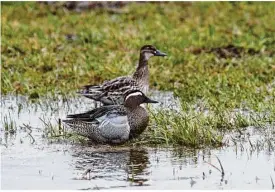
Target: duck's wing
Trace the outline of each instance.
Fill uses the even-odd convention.
[[[88,122],[94,121],[103,117],[107,115],[113,115],[111,114],[122,115],[126,115],[126,111],[124,106],[120,105],[108,105],[104,106],[88,111],[84,113],[74,114],[67,115],[67,118],[75,119],[79,119],[83,121],[90,121]]]
[[[102,85],[102,88],[107,91],[116,92],[123,92],[127,89],[128,89],[133,86],[137,86],[137,82],[132,77],[128,76],[122,76],[124,77],[119,77],[115,79],[109,81],[105,81]]]
[[[124,99],[124,93],[122,92],[91,92],[87,93],[81,93],[81,95],[86,97],[87,98],[97,101],[101,102],[104,105],[123,105]]]
[[[62,120],[67,125],[76,133],[83,136],[90,138],[95,141],[101,142],[112,143],[120,143],[128,140],[130,131],[130,126],[129,126],[125,109],[123,106],[112,106],[105,106],[89,111],[85,113],[69,115],[67,116],[68,120]]]
[[[122,143],[128,140],[130,135],[130,126],[128,122],[127,117],[125,114],[124,116],[116,115],[117,116],[111,115],[113,116],[108,116],[104,118],[101,122],[91,122],[81,119],[72,119],[62,121],[65,122],[68,127],[75,133],[82,136],[89,138],[94,141],[96,142],[103,143],[115,143],[117,144]]]
[[[126,92],[131,89],[136,89],[138,88],[137,83],[132,77],[126,76],[122,76],[124,77],[119,77],[115,79],[107,81],[100,85],[87,85],[82,88],[78,93],[88,98],[92,99],[96,101],[99,101],[105,105],[110,105],[119,104],[119,105],[123,104],[123,97],[125,93]]]

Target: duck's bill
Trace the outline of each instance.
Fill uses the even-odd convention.
[[[157,56],[167,56],[167,54],[162,52],[158,50],[157,50],[154,55]]]
[[[158,101],[153,100],[147,97],[145,101],[145,103],[158,103]]]

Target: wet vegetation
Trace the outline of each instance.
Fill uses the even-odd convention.
[[[171,144],[195,147],[224,145],[224,135],[229,131],[238,131],[242,128],[250,126],[263,127],[267,124],[274,127],[275,113],[275,64],[274,46],[275,38],[274,13],[275,3],[271,2],[214,2],[129,3],[125,5],[119,5],[116,10],[97,5],[87,10],[82,11],[76,10],[74,5],[64,5],[60,3],[51,5],[33,2],[16,3],[8,2],[2,2],[1,26],[2,30],[1,60],[2,64],[1,75],[1,93],[26,95],[35,102],[48,97],[57,100],[61,94],[63,99],[73,96],[78,88],[86,84],[97,84],[109,79],[128,74],[134,71],[139,54],[138,49],[145,44],[152,44],[169,55],[166,59],[152,58],[149,63],[150,73],[150,88],[165,91],[172,91],[181,101],[180,111],[166,110],[152,111],[151,116],[151,124],[148,130],[137,140],[132,144]],[[51,125],[44,119],[45,126],[47,131],[46,136],[53,137],[65,136],[58,123]],[[13,121],[8,121],[9,116],[4,116],[5,131],[16,130]]]
[[[15,133],[17,128],[16,127],[16,123],[12,118],[10,114],[9,115],[5,115],[1,118],[3,118],[2,121],[2,125],[6,133],[14,134]]]

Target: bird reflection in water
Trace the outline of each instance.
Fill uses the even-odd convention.
[[[82,174],[89,170],[89,174],[87,174],[87,178],[92,179],[99,179],[111,181],[125,181],[131,185],[136,185],[140,186],[149,185],[145,182],[148,181],[149,170],[148,170],[150,162],[147,149],[127,148],[105,148],[99,149],[83,148],[79,149],[79,148],[72,153],[73,158],[73,162],[74,166],[77,171],[82,173],[81,179],[85,179]]]
[[[148,166],[150,164],[148,155],[148,151],[144,149],[137,150],[132,149],[131,148],[129,157],[129,161],[127,164],[128,169],[127,170],[128,174],[128,178],[127,178],[131,183],[131,185],[141,185],[139,186],[146,185],[146,183],[144,182],[148,181],[148,176],[146,175],[149,175]]]

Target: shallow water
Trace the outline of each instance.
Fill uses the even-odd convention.
[[[81,112],[93,108],[93,103],[84,98],[64,100],[60,98],[56,101],[44,100],[42,104],[31,103],[23,97],[10,97],[2,98],[1,106],[2,110],[1,137],[1,189],[109,189],[113,188],[146,189],[272,189],[272,179],[275,183],[275,153],[267,147],[252,148],[250,143],[264,143],[266,137],[273,137],[274,125],[270,125],[264,135],[261,130],[250,127],[239,137],[237,133],[228,135],[224,140],[228,140],[227,146],[216,149],[210,149],[192,150],[184,148],[138,147],[85,146],[78,143],[51,141],[45,137],[44,125],[41,119],[57,124],[58,118],[64,118],[68,113]],[[163,102],[156,107],[171,107],[178,110],[178,103],[171,99],[171,93],[160,93],[154,92],[152,97]],[[15,134],[5,134],[4,129],[4,115],[8,122],[12,119],[16,124],[17,129]],[[224,169],[224,177],[220,171],[220,165],[217,158],[218,156]],[[32,132],[24,128],[24,124],[31,126]],[[229,138],[236,138],[234,144]],[[84,173],[90,169],[90,173]]]

